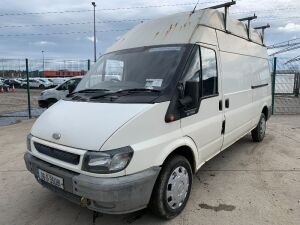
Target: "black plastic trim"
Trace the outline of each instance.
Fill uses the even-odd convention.
[[[50,147],[36,142],[34,142],[34,145],[37,151],[40,153],[56,159],[69,163],[74,165],[78,165],[80,160],[80,155],[75,154],[68,152],[67,152]]]
[[[252,85],[251,88],[254,89],[266,86],[268,86],[268,83],[264,83],[266,84],[254,85]]]

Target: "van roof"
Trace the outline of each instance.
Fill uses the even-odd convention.
[[[210,28],[225,32],[224,21],[224,13],[221,12],[215,9],[203,9],[201,10],[197,10],[193,13],[189,12],[183,12],[167,16],[157,19],[145,22],[142,23],[136,26],[121,37],[106,51],[109,52],[125,49],[145,46],[169,44],[181,44],[201,42],[201,29],[208,30],[204,28]],[[238,20],[229,17],[227,21],[227,32],[238,37],[248,40],[247,31],[247,26]],[[256,44],[263,45],[261,34],[254,29],[250,28],[250,40]]]

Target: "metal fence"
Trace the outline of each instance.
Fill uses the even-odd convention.
[[[274,114],[300,114],[300,99],[299,95],[300,81],[300,61],[288,62],[289,58],[272,58],[272,66],[273,82],[276,81],[273,85],[274,89],[273,94],[274,101],[273,110]]]
[[[38,106],[38,98],[43,89],[48,88],[43,85],[37,86],[26,85],[27,79],[38,78],[45,78],[47,77],[53,80],[53,78],[63,78],[67,79],[69,77],[83,75],[90,69],[90,60],[68,60],[46,59],[0,59],[0,117],[17,117],[38,116],[41,111]],[[18,85],[18,83],[13,83],[12,80],[18,78],[22,85]]]
[[[42,60],[12,59],[0,59],[0,78],[10,79],[15,78],[32,78],[49,76],[62,77],[67,77],[75,75],[81,75],[86,73],[90,66],[90,60],[62,60],[46,59]],[[300,81],[300,61],[288,62],[288,58],[272,58],[270,61],[270,65],[272,69],[273,105],[273,114],[300,114],[300,99],[299,95]],[[40,109],[38,109],[38,98],[42,90],[38,88],[33,88],[29,86],[26,88],[16,87],[18,86],[9,87],[9,90],[3,90],[3,86],[0,85],[0,117],[10,117],[14,116],[18,117],[31,116],[31,115],[35,116],[40,113]]]

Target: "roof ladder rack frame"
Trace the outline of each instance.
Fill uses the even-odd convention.
[[[243,21],[247,21],[247,32],[248,40],[251,40],[250,33],[250,24],[252,20],[257,19],[257,16],[254,14],[255,15],[251,16],[239,19],[238,20],[242,22]]]
[[[265,45],[264,40],[265,29],[270,28],[270,25],[268,24],[264,26],[255,27],[253,28],[257,30],[260,29],[262,30],[261,34],[262,38],[262,42],[264,46]]]
[[[209,7],[207,8],[211,9],[215,9],[224,8],[224,26],[225,32],[228,32],[228,26],[227,22],[228,18],[229,10],[228,10],[230,6],[237,4],[235,3],[237,2],[233,0],[230,2],[224,3],[222,4]]]

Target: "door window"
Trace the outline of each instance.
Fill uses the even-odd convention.
[[[201,48],[202,69],[202,97],[205,97],[218,94],[218,85],[217,66],[216,55],[214,50],[202,47]]]

